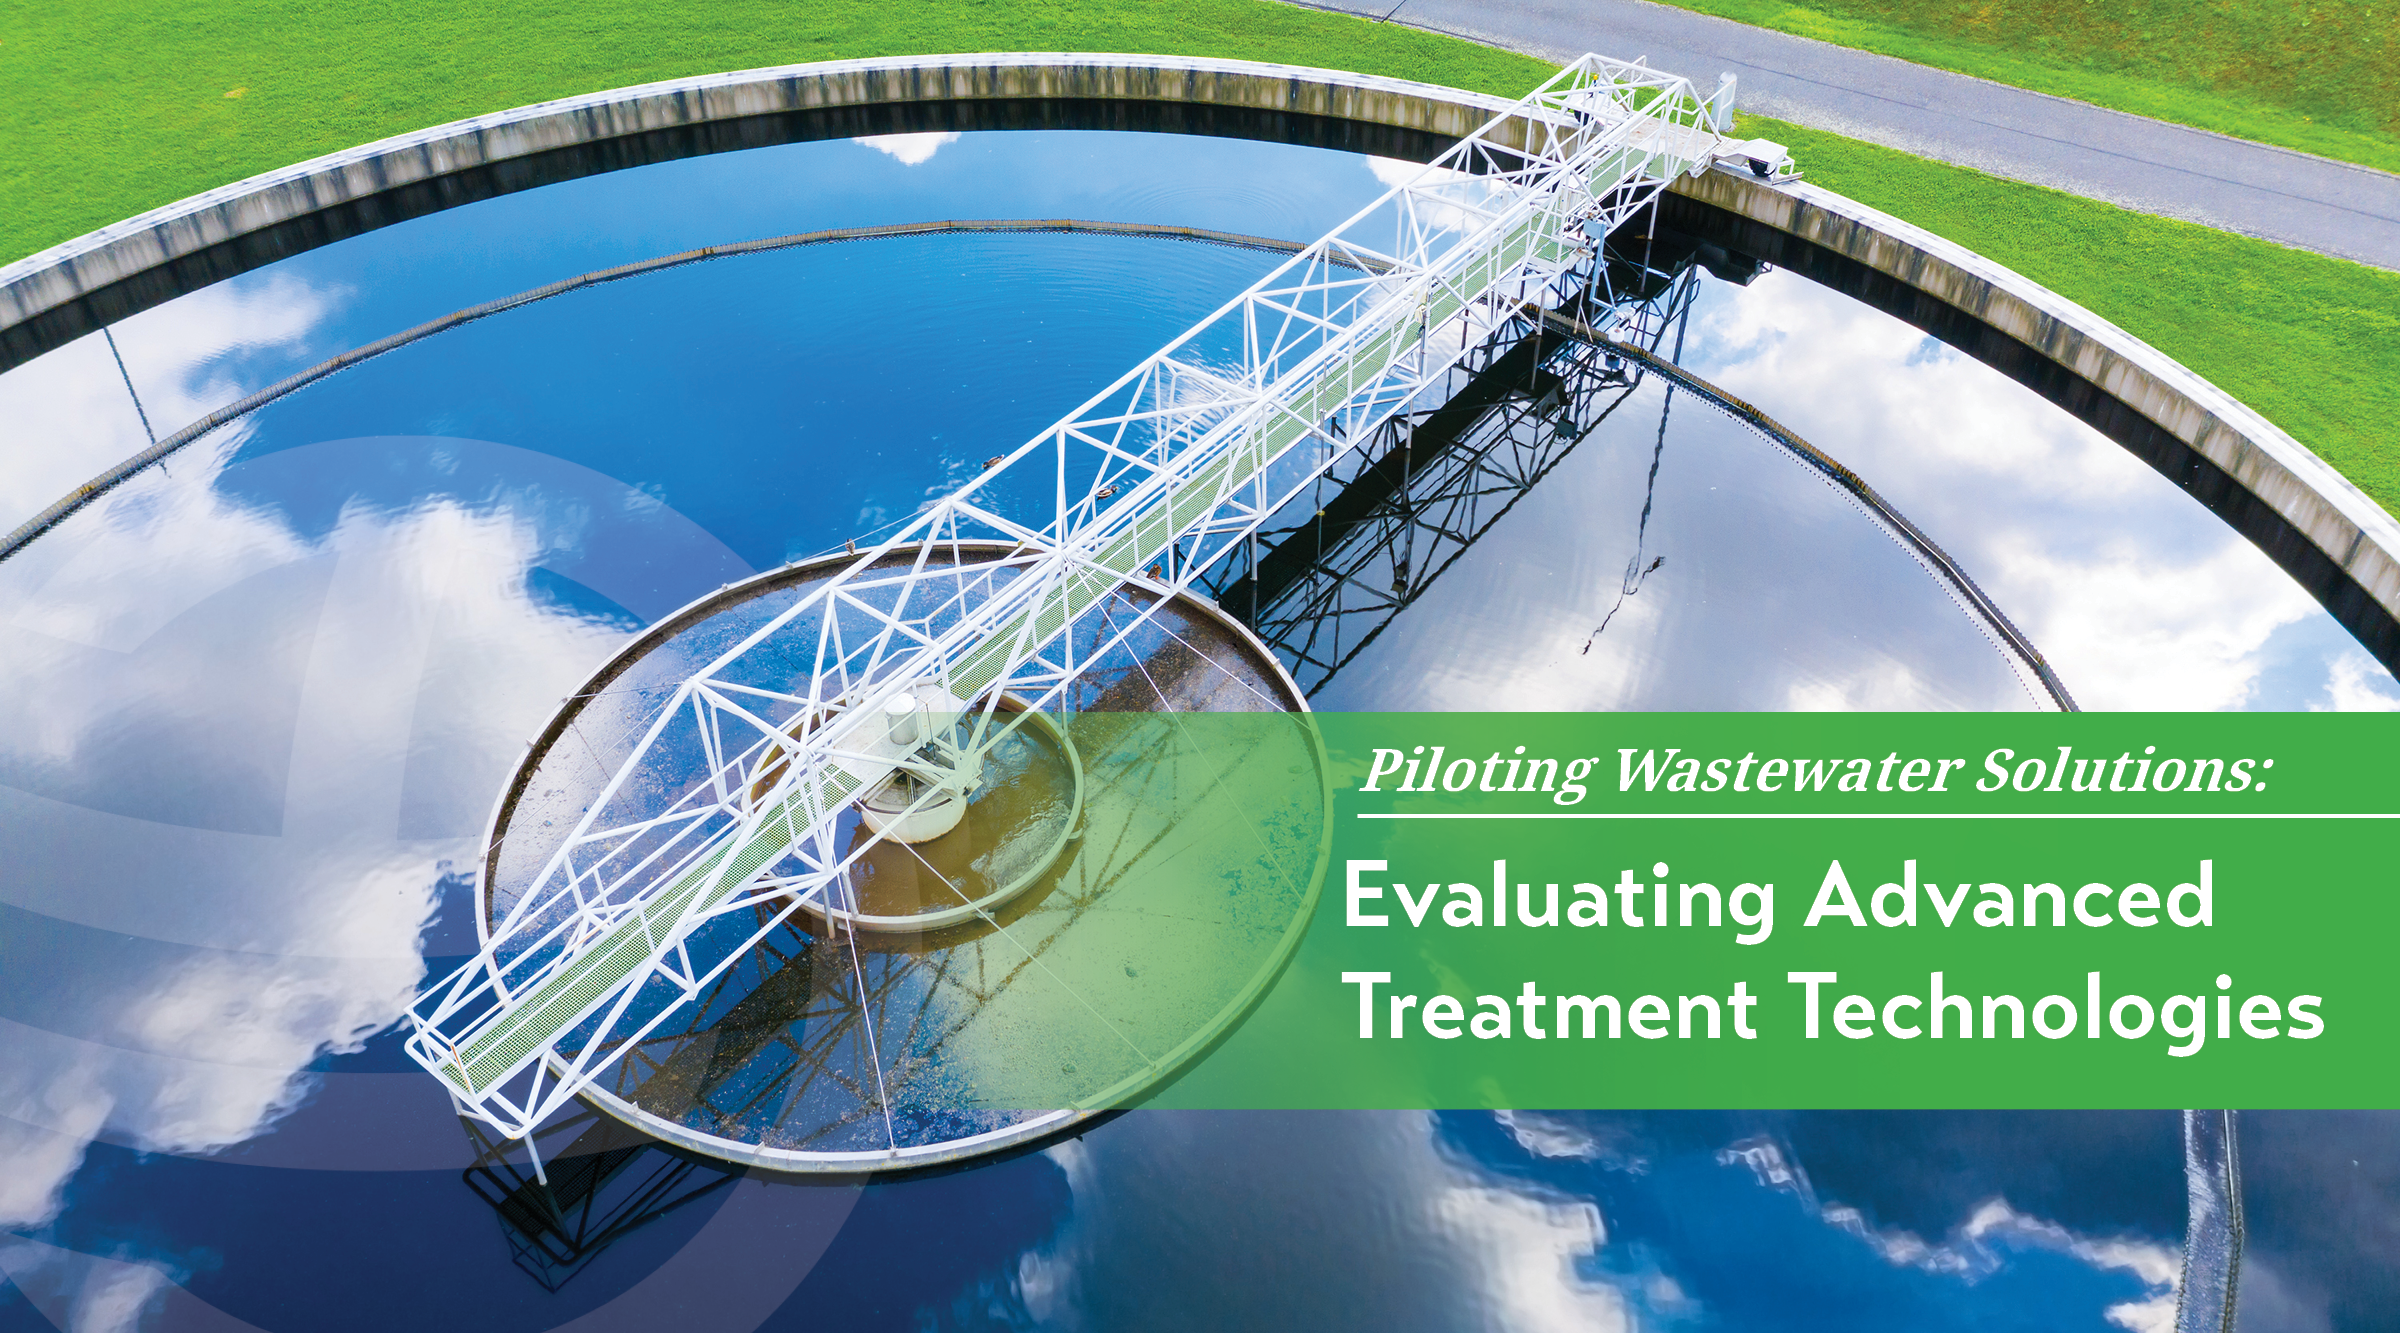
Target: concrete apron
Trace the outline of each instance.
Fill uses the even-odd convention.
[[[1210,134],[1312,144],[1424,161],[1512,104],[1506,99],[1395,79],[1246,61],[1098,54],[1008,54],[839,61],[703,76],[542,103],[394,137],[237,182],[109,226],[0,269],[0,371],[175,296],[306,250],[430,212],[601,171],[776,143],[893,132],[1011,128],[1122,128]],[[2296,440],[2156,349],[2009,269],[1897,219],[1802,182],[1776,186],[1722,170],[1675,182],[1666,223],[1802,273],[1903,318],[2022,381],[2136,453],[2274,557],[2388,668],[2400,672],[2400,523]]]

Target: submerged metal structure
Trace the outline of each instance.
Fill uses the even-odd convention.
[[[538,1133],[554,1141],[547,1150],[535,1148],[530,1136],[524,1145],[529,1160],[522,1169],[510,1158],[511,1141],[492,1141],[473,1121],[462,1122],[476,1157],[460,1174],[467,1187],[494,1211],[515,1264],[549,1291],[557,1292],[620,1237],[731,1185],[739,1176],[668,1153],[653,1140],[596,1111],[579,1111],[545,1124]]]
[[[1037,717],[1073,709],[1076,681],[1152,629],[1152,613],[1252,546],[1261,526],[1340,467],[1396,418],[1448,394],[1454,368],[1526,312],[1582,300],[1607,234],[1649,207],[1670,179],[1736,154],[1719,132],[1732,110],[1730,83],[1704,99],[1683,79],[1588,55],[1042,432],[686,672],[595,794],[568,821],[468,963],[427,987],[409,1011],[408,1052],[447,1086],[462,1114],[517,1139],[596,1086],[620,1059],[798,913],[874,930],[851,877],[872,848],[978,789],[983,760]],[[997,898],[958,893],[952,917],[999,927]],[[850,837],[860,802],[878,803],[877,838]]]
[[[1320,475],[1305,502],[1292,504],[1202,579],[1208,592],[1277,650],[1310,695],[1328,684],[1631,395],[1646,373],[1642,363],[1548,332],[1534,307],[1516,312],[1451,367],[1445,393],[1385,421],[1375,436]],[[1604,312],[1612,331],[1630,345],[1654,349],[1688,314],[1698,275],[1687,260],[1673,271],[1650,267],[1648,255],[1601,264],[1592,285],[1574,294],[1569,304],[1585,312]]]

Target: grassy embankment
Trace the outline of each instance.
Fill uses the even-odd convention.
[[[1251,0],[915,0],[900,2],[731,0],[708,7],[664,7],[641,0],[490,0],[473,7],[416,0],[370,7],[290,0],[112,0],[107,6],[16,6],[0,27],[0,262],[243,175],[428,124],[558,96],[693,73],[842,57],[985,50],[1105,50],[1230,56],[1352,69],[1514,95],[1552,72],[1538,61],[1439,36]],[[2400,450],[2389,425],[2400,418],[2400,276],[2176,222],[2161,220],[1771,121],[1750,130],[1788,141],[1816,181],[1968,245],[2087,305],[2248,401],[2344,470],[2388,507],[2400,510]]]
[[[1680,7],[2139,114],[2392,171],[2400,171],[2400,0],[1961,0],[1666,0]]]

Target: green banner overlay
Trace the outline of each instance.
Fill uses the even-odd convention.
[[[1118,1100],[1187,1107],[2400,1107],[2400,981],[2394,980],[2399,717],[2320,715],[1318,714],[1321,774],[1279,740],[1272,760],[1194,766],[1218,859],[1249,829],[1286,829],[1272,858],[1249,858],[1230,898],[1262,895],[1306,921],[1291,950],[1263,918],[1238,970],[1261,976],[1215,983],[1201,1058],[1131,1060],[1165,1079],[1115,1083]],[[1208,751],[1210,718],[1186,717],[1177,742]],[[1210,774],[1269,776],[1230,794]],[[1170,973],[1206,963],[1157,959]]]

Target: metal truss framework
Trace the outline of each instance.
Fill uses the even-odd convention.
[[[1205,577],[1211,595],[1283,655],[1303,689],[1312,695],[1326,685],[1630,395],[1645,375],[1643,364],[1546,332],[1537,316],[1522,312],[1450,370],[1451,384],[1420,409],[1397,414],[1380,429],[1376,440],[1321,476],[1309,497],[1257,531],[1242,552]],[[1688,313],[1697,278],[1689,268],[1668,276],[1647,300],[1632,292],[1607,300],[1605,272],[1592,301],[1610,312],[1617,338],[1655,351],[1665,333]]]
[[[841,812],[901,770],[927,779],[926,802],[954,775],[885,730],[888,705],[912,695],[971,758],[1013,724],[997,711],[1004,694],[1037,711],[1061,708],[1078,676],[1141,629],[1138,619],[1086,634],[1122,585],[1178,593],[1240,550],[1258,528],[1445,379],[1459,360],[1534,306],[1557,306],[1581,290],[1599,241],[1649,205],[1675,175],[1706,169],[1723,150],[1731,85],[1704,100],[1686,80],[1589,54],[1038,435],[1005,455],[685,680],[467,964],[428,987],[410,1009],[409,1054],[446,1083],[462,1112],[513,1138],[530,1133],[805,903],[838,902],[860,849],[843,850]],[[766,904],[777,910],[753,931],[721,929]],[[996,540],[1007,554],[965,558],[963,544]]]

